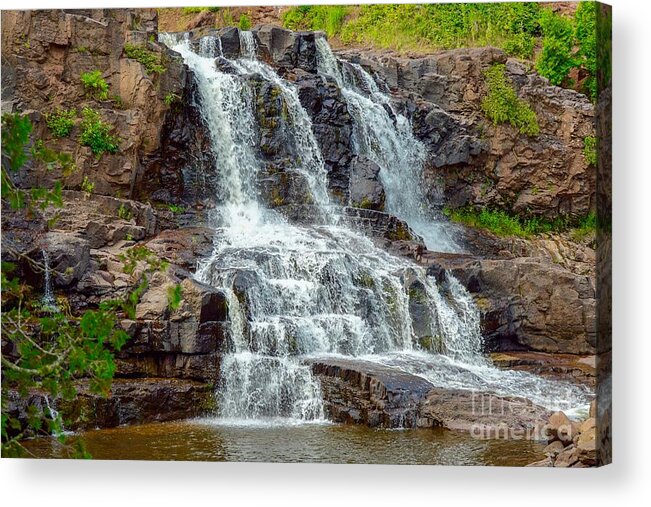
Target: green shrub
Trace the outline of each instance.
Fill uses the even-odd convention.
[[[240,30],[247,31],[251,29],[251,21],[249,17],[245,14],[241,14],[239,21],[239,26]]]
[[[76,110],[73,108],[68,110],[62,109],[57,109],[51,112],[45,114],[46,125],[52,133],[54,137],[58,138],[67,137],[74,126],[77,114]]]
[[[595,136],[586,136],[583,140],[584,145],[583,149],[583,153],[587,163],[590,165],[595,166],[597,165],[597,140]]]
[[[524,218],[512,215],[502,210],[483,209],[480,211],[472,207],[453,209],[445,208],[444,213],[453,221],[477,228],[485,229],[499,236],[530,237],[537,234],[570,231],[572,238],[578,241],[584,238],[596,230],[596,216],[593,212],[577,220],[566,216],[561,216],[553,220],[546,219],[538,217]]]
[[[508,80],[505,74],[505,64],[495,64],[485,72],[488,93],[482,102],[482,109],[487,116],[494,124],[498,124],[507,122],[518,129],[520,133],[533,136],[539,134],[539,127],[535,113],[526,102],[518,97],[512,85]]]
[[[131,209],[127,207],[123,204],[122,203],[118,209],[118,217],[121,219],[126,220],[128,221],[132,219],[133,215]]]
[[[102,121],[99,113],[91,108],[85,107],[82,111],[81,133],[80,142],[82,145],[90,147],[93,153],[99,158],[104,152],[115,153],[118,151],[119,137],[110,134],[112,126]]]
[[[545,9],[541,15],[540,22],[544,34],[543,41],[543,48],[536,63],[536,70],[554,85],[562,85],[568,77],[570,69],[578,64],[573,54],[574,40],[574,29],[572,19],[555,13],[550,9]]]
[[[206,11],[212,12],[216,12],[220,10],[220,7],[183,7],[182,10],[183,14],[195,14],[200,13]]]
[[[183,206],[172,204],[171,203],[168,207],[168,208],[171,212],[176,214],[183,213],[185,212],[185,208]]]
[[[97,70],[84,73],[80,77],[86,93],[98,100],[107,100],[109,87],[105,80],[102,77],[101,71]]]
[[[510,55],[524,59],[532,58],[536,42],[536,39],[532,36],[526,33],[519,33],[508,39],[504,42],[503,47],[504,51]]]
[[[84,178],[81,185],[81,188],[85,193],[90,194],[92,193],[95,187],[95,184],[89,180],[87,176],[84,176]]]
[[[180,100],[181,97],[178,94],[171,92],[165,96],[163,100],[166,105],[169,106]]]
[[[571,231],[571,237],[576,241],[582,241],[586,238],[592,235],[596,234],[597,226],[597,216],[595,212],[590,212],[587,216],[581,219],[578,223]]]
[[[162,56],[159,54],[146,48],[145,46],[135,45],[128,43],[124,45],[124,50],[127,57],[135,60],[142,64],[148,73],[153,74],[160,74],[166,71],[166,67],[162,63]]]

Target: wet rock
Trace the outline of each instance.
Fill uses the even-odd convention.
[[[48,404],[60,412],[65,422],[65,429],[71,431],[115,427],[128,424],[142,424],[152,422],[162,422],[195,417],[214,410],[214,401],[213,388],[209,384],[187,380],[149,378],[147,379],[114,379],[109,395],[105,397],[92,393],[87,380],[81,380],[76,382],[77,396],[72,400],[55,399],[47,401],[43,393],[39,391],[31,391],[27,397],[19,396],[13,391],[9,392],[8,410],[12,417],[17,417],[24,425],[27,420],[27,410],[31,405],[47,412]]]
[[[373,363],[359,360],[329,359],[312,362],[312,371],[320,380],[326,408],[329,414],[335,421],[349,423],[363,424],[373,427],[414,427],[431,425],[420,417],[419,405],[423,397],[432,389],[432,385],[422,378]]]
[[[359,192],[351,182],[351,168],[355,161],[355,152],[352,141],[353,123],[344,98],[341,91],[331,79],[304,72],[297,71],[295,81],[301,103],[310,116],[312,121],[313,131],[320,148],[328,175],[328,185],[333,197],[342,204],[350,204],[354,199],[348,194],[351,192],[359,194],[366,191]],[[380,189],[366,189],[372,193]],[[375,198],[379,204],[380,195]]]
[[[224,57],[231,59],[238,57],[240,54],[240,30],[236,27],[226,27],[219,30],[218,34],[221,41],[221,45]]]
[[[352,359],[329,359],[311,359],[312,371],[319,378],[327,412],[335,421],[384,427],[430,427],[437,426],[470,432],[479,438],[540,438],[536,430],[550,416],[548,411],[521,398],[498,397],[490,394],[454,389],[435,388],[426,380],[398,369],[367,361]]]
[[[124,379],[115,379],[112,385],[110,394],[106,399],[90,393],[85,383],[81,383],[76,399],[69,402],[60,401],[59,407],[63,415],[70,423],[66,429],[75,430],[112,427],[153,422],[161,422],[196,417],[214,409],[214,397],[211,385],[189,380],[147,378],[134,380]]]
[[[441,352],[438,341],[438,337],[432,336],[430,311],[427,303],[428,299],[424,285],[420,281],[416,280],[408,287],[409,301],[409,311],[412,321],[413,332],[423,349],[437,352]]]
[[[44,240],[44,247],[48,254],[52,277],[54,285],[58,287],[67,287],[79,281],[85,273],[89,266],[90,248],[88,241],[74,234],[63,232],[53,231],[46,234]]]
[[[422,240],[405,222],[390,214],[370,209],[346,207],[344,210],[345,214],[354,225],[366,231],[369,236],[384,239],[391,243],[403,241],[423,245]]]
[[[379,179],[380,167],[374,162],[365,157],[359,156],[354,159],[350,174],[350,200],[351,206],[359,208],[372,209],[379,211],[383,211],[384,207],[385,197],[384,189]]]
[[[553,379],[562,379],[584,384],[590,387],[594,388],[596,384],[596,371],[594,363],[595,356],[584,356],[573,354],[555,354],[525,351],[509,351],[507,352],[497,352],[490,355],[493,365],[499,368],[527,372]]]
[[[309,72],[315,72],[316,68],[316,38],[314,32],[295,32],[278,27],[278,26],[266,24],[255,28],[253,32],[260,42],[260,47],[270,58],[277,66],[288,68],[299,68]]]

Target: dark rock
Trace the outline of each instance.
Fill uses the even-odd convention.
[[[240,56],[240,33],[238,27],[226,27],[219,30],[219,36],[224,57],[228,59],[236,58]]]
[[[435,388],[423,378],[397,369],[371,362],[351,359],[316,359],[311,361],[313,373],[319,378],[327,412],[335,421],[368,425],[372,427],[428,427],[439,426],[457,430],[470,431],[479,438],[517,438],[536,439],[540,437],[537,431],[549,416],[548,411],[521,398],[501,397],[490,394],[464,390]]]
[[[129,424],[142,424],[152,422],[161,422],[196,417],[214,410],[215,404],[212,385],[188,380],[149,378],[147,379],[114,379],[109,395],[105,397],[92,393],[86,380],[76,381],[77,396],[72,400],[55,399],[47,401],[45,395],[39,391],[31,391],[27,397],[20,396],[14,391],[9,391],[8,412],[25,426],[27,419],[27,408],[34,406],[48,414],[48,404],[60,412],[65,422],[65,430],[72,431],[113,427]]]
[[[334,421],[392,428],[397,427],[416,427],[424,424],[419,419],[419,405],[422,399],[433,386],[422,378],[373,363],[359,360],[329,359],[313,361],[312,372],[319,377],[327,411]]]
[[[365,157],[359,156],[355,158],[350,171],[350,180],[349,184],[350,192],[350,202],[352,207],[372,209],[379,211],[383,211],[384,207],[385,197],[384,189],[379,179],[380,168],[376,163]]]
[[[267,24],[255,28],[253,32],[260,42],[260,47],[277,66],[288,68],[299,68],[309,72],[315,72],[316,68],[316,40],[314,32],[293,32],[274,25]]]
[[[353,130],[352,119],[348,111],[346,102],[340,90],[332,80],[302,72],[296,72],[296,84],[301,103],[311,117],[314,135],[320,147],[328,175],[328,183],[332,196],[342,204],[349,204],[350,200],[349,194],[351,173],[351,166],[355,158],[352,137]]]
[[[346,207],[344,211],[348,219],[356,226],[366,231],[369,236],[377,238],[382,238],[391,242],[396,242],[405,241],[414,243],[414,245],[423,245],[422,239],[415,233],[410,228],[407,223],[390,214],[369,209]]]

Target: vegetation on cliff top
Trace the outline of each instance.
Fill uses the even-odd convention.
[[[557,12],[542,4],[531,2],[505,3],[429,4],[425,5],[403,4],[387,4],[352,6],[298,6],[290,8],[282,14],[282,25],[291,29],[321,30],[345,43],[371,44],[377,47],[406,51],[426,51],[491,45],[501,48],[510,55],[536,62],[537,71],[556,85],[575,86],[595,100],[596,96],[596,2],[580,2],[573,16]],[[583,76],[581,83],[572,83],[569,76],[571,69],[577,69],[577,74]]]

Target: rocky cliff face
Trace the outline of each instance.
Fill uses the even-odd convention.
[[[48,231],[44,219],[27,223],[23,216],[3,214],[3,240],[10,235],[27,255],[39,256],[41,248],[48,252],[55,274],[54,287],[68,295],[73,312],[96,305],[104,299],[124,293],[135,281],[120,268],[119,255],[137,243],[172,263],[168,273],[155,276],[137,309],[135,319],[121,322],[133,339],[118,358],[119,378],[148,380],[146,393],[167,393],[174,414],[182,415],[183,400],[204,400],[194,405],[209,406],[206,397],[219,377],[220,355],[223,351],[227,311],[224,294],[191,279],[197,261],[211,253],[213,231],[205,226],[208,208],[215,204],[216,192],[211,186],[210,141],[199,112],[193,77],[177,55],[158,42],[155,10],[53,11],[3,12],[3,109],[28,113],[35,124],[35,134],[56,149],[72,153],[78,169],[65,180],[65,207],[58,222]],[[340,57],[362,64],[390,91],[395,107],[412,119],[415,133],[428,147],[426,181],[432,206],[495,206],[523,214],[554,218],[561,214],[583,216],[594,206],[594,171],[583,158],[583,137],[592,134],[592,105],[580,94],[553,86],[494,48],[449,51],[415,60],[369,51],[341,51]],[[429,254],[404,222],[384,212],[385,195],[375,163],[354,153],[351,117],[337,83],[316,73],[316,33],[290,32],[268,24],[253,30],[263,58],[296,86],[301,103],[308,113],[325,162],[331,196],[346,206],[348,217],[384,247],[430,266],[432,277],[449,270],[471,291],[482,311],[482,321],[489,350],[531,350],[548,353],[590,354],[594,352],[594,251],[565,238],[545,237],[531,241],[497,238],[471,230],[463,232],[469,253],[459,256]],[[282,128],[290,128],[286,104],[273,86],[252,76],[262,172],[258,181],[262,198],[294,220],[311,211],[301,174],[292,169],[293,147],[283,141]],[[490,124],[480,110],[486,90],[482,73],[494,63],[506,63],[508,77],[538,115],[542,133],[534,138],[519,134],[511,126]],[[81,108],[84,104],[97,109],[121,139],[118,152],[97,157],[79,143],[78,126],[67,139],[54,139],[45,124],[45,114],[58,108]],[[347,385],[338,365],[314,366],[332,393],[330,410],[341,420],[392,425],[397,412],[379,410],[391,389],[380,386],[376,398],[359,397],[360,385]],[[156,419],[152,414],[124,415],[133,411],[131,384],[125,380],[116,391],[116,401],[101,410],[111,416],[100,425]],[[408,401],[414,425],[457,424],[435,410],[436,395],[425,404],[424,396]],[[220,38],[225,57],[236,57],[241,51],[238,29],[202,29],[190,34],[194,41],[208,34]],[[79,75],[99,69],[116,99],[97,101],[86,94]],[[152,73],[123,51],[127,42],[145,47],[166,67],[164,72]],[[23,174],[23,185],[44,185],[61,176],[33,166]],[[184,298],[181,307],[173,311],[166,307],[167,288],[181,282]],[[342,408],[335,400],[356,397],[358,409]],[[96,185],[91,195],[78,191],[85,177]],[[183,204],[180,214],[167,211],[161,204]],[[363,383],[369,378],[363,373],[354,377]],[[147,411],[161,410],[149,402]]]
[[[203,136],[194,126],[201,126],[197,112],[193,108],[191,80],[179,57],[157,42],[157,16],[155,10],[98,9],[83,11],[76,10],[4,11],[2,15],[2,66],[3,82],[2,103],[3,111],[20,111],[29,115],[35,126],[35,135],[47,143],[73,155],[77,170],[63,180],[67,188],[79,188],[84,178],[95,185],[94,193],[127,198],[173,200],[183,197],[183,170],[195,163],[198,153],[205,153]],[[59,109],[75,108],[78,114],[86,105],[96,110],[120,140],[117,152],[97,157],[87,145],[81,146],[78,120],[69,137],[56,140],[45,124],[45,115]],[[84,87],[81,80],[82,73],[99,71],[108,85],[108,94],[102,99],[93,98]],[[136,59],[127,57],[125,47],[129,44],[143,49],[164,67],[163,72],[152,72]],[[25,174],[24,184],[28,186],[46,184],[63,176],[37,166]],[[195,144],[199,149],[190,151],[185,148]]]

